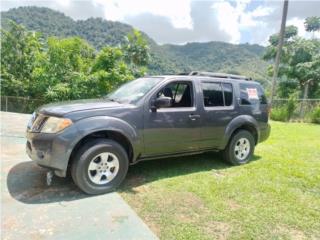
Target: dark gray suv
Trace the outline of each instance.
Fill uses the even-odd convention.
[[[65,177],[70,169],[71,176],[78,187],[88,194],[98,194],[112,191],[122,182],[126,175],[129,165],[144,160],[194,154],[209,151],[222,151],[225,159],[231,164],[238,165],[247,163],[253,154],[256,144],[267,139],[270,133],[270,127],[268,123],[268,104],[262,88],[260,84],[242,76],[201,72],[193,72],[188,75],[143,77],[125,84],[104,98],[93,100],[83,100],[45,105],[39,108],[32,116],[27,129],[27,154],[39,165],[54,171],[55,175]]]

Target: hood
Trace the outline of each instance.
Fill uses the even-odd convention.
[[[124,106],[123,104],[116,102],[111,101],[104,99],[86,99],[84,100],[80,100],[61,102],[44,105],[37,110],[40,113],[51,115],[60,116],[64,115],[71,112],[82,111],[96,109],[114,108],[118,108]]]

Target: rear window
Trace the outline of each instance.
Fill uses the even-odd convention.
[[[232,85],[229,83],[206,82],[205,82],[204,83],[203,81],[202,86],[204,101],[204,106],[207,107],[230,106],[232,105],[233,96]]]
[[[267,104],[267,99],[261,86],[259,85],[253,84],[247,83],[249,84],[241,83],[240,84],[240,101],[241,105],[252,105],[260,103],[261,104]]]

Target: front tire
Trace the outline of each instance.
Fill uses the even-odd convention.
[[[255,141],[253,135],[248,131],[244,130],[240,130],[233,135],[227,146],[223,152],[223,155],[225,160],[233,165],[240,165],[248,163],[252,157],[254,152],[255,145]]]
[[[75,155],[71,167],[71,175],[76,185],[83,191],[88,194],[101,194],[113,191],[117,187],[119,186],[124,179],[127,173],[129,164],[128,155],[122,146],[113,140],[105,139],[95,139],[83,145]]]

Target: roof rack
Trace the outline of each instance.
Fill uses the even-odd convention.
[[[229,74],[221,73],[205,72],[197,71],[193,71],[188,74],[190,76],[203,76],[214,77],[221,78],[232,79],[241,80],[245,80],[249,81],[253,79],[252,78],[244,76],[238,75]]]

